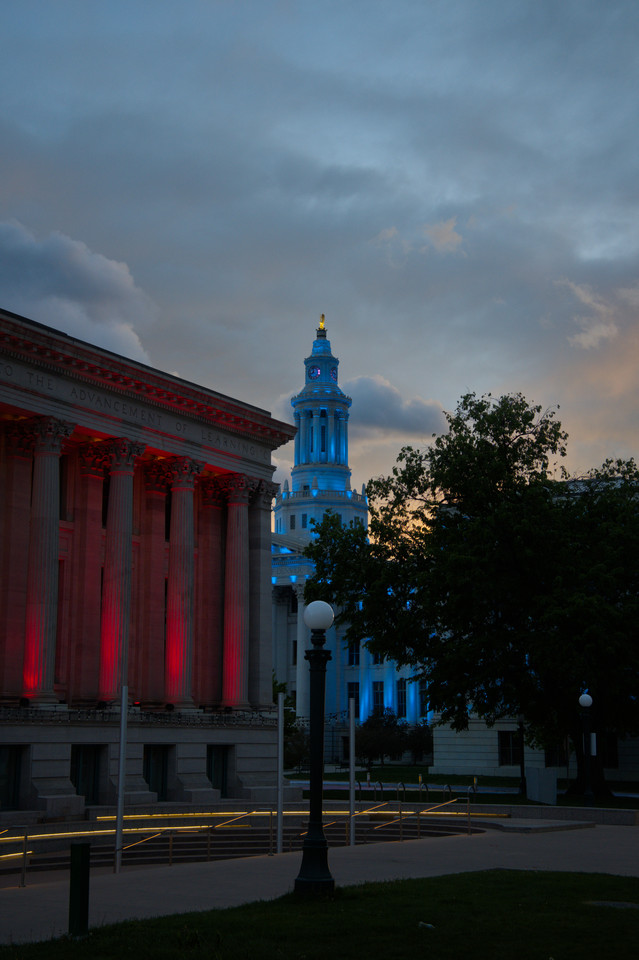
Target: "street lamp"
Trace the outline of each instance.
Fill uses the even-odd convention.
[[[594,803],[594,794],[592,789],[591,772],[591,724],[590,709],[592,705],[592,697],[587,693],[583,693],[579,698],[583,730],[584,770],[584,803],[591,805]]]
[[[307,606],[304,613],[304,622],[311,630],[311,640],[313,647],[305,652],[305,658],[310,663],[310,761],[309,816],[308,829],[304,840],[301,868],[295,882],[295,892],[309,896],[324,896],[333,892],[335,883],[328,867],[328,847],[323,829],[322,817],[324,746],[324,724],[326,665],[331,656],[330,652],[323,648],[326,640],[325,631],[333,624],[334,614],[330,605],[323,601],[314,601]]]

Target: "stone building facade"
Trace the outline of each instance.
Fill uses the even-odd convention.
[[[270,557],[273,450],[293,438],[295,430],[265,411],[92,346],[6,311],[0,311],[0,798],[2,808],[34,808],[62,814],[81,812],[85,804],[113,802],[118,750],[117,733],[122,685],[129,686],[129,750],[127,756],[127,801],[210,800],[221,795],[248,796],[275,777],[276,728],[273,720]]]

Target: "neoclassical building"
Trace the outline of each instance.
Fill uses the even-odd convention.
[[[312,521],[319,522],[328,510],[338,514],[344,524],[355,523],[368,524],[368,506],[364,485],[359,493],[351,488],[351,472],[348,460],[348,426],[352,400],[340,389],[338,373],[339,360],[334,357],[322,315],[310,355],[304,359],[304,387],[291,401],[297,430],[291,481],[286,480],[275,499],[272,567],[274,660],[275,675],[295,697],[297,717],[307,717],[309,709],[309,674],[304,652],[309,645],[309,633],[303,622],[305,581],[313,572],[313,564],[301,553],[312,536]],[[390,661],[371,654],[363,641],[349,647],[344,644],[344,627],[332,628],[327,635],[327,647],[333,656],[328,665],[326,710],[329,720],[328,759],[342,759],[344,726],[350,697],[355,701],[358,718],[363,721],[377,709],[389,708],[411,723],[419,721],[426,706],[418,685],[409,681],[409,672]],[[330,732],[331,722],[336,733],[332,742]]]
[[[274,778],[276,739],[272,699],[271,575],[272,451],[293,438],[294,430],[265,411],[92,346],[7,311],[0,311],[0,807],[78,814],[86,804],[114,802],[118,722],[122,685],[128,685],[130,718],[126,801],[210,800],[223,795],[247,797]]]

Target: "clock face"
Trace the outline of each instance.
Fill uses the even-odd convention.
[[[319,378],[321,372],[319,366],[313,366],[309,368],[308,373],[309,379],[314,380]]]
[[[337,368],[333,366],[330,370],[330,375],[332,380],[336,382],[337,382],[338,373],[337,372]]]

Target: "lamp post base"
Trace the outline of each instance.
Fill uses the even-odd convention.
[[[335,889],[335,880],[331,877],[320,879],[312,879],[304,877],[296,877],[294,889],[295,894],[311,898],[326,897],[332,896]]]
[[[295,892],[307,896],[328,896],[332,894],[335,888],[335,883],[328,866],[328,846],[324,836],[321,824],[317,825],[311,825],[303,846],[303,855],[299,873],[295,881]]]

